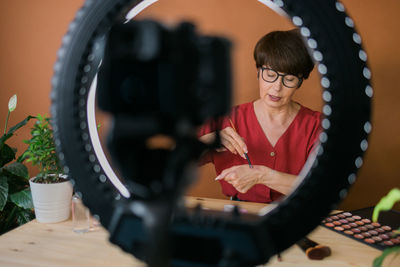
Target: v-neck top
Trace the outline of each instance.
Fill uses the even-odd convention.
[[[244,140],[248,149],[248,155],[253,165],[263,165],[275,170],[286,173],[295,175],[299,174],[312,150],[315,145],[320,133],[320,125],[321,113],[300,105],[300,109],[292,122],[278,140],[274,146],[272,146],[262,129],[254,110],[254,102],[244,103],[233,108],[230,115],[216,120],[210,121],[201,127],[199,132],[199,136],[221,129],[231,126],[229,120],[231,119],[238,133]],[[243,194],[239,192],[230,184],[224,180],[220,180],[222,191],[225,195],[236,197],[242,200],[256,202],[269,203],[277,200],[284,195],[262,184],[256,184],[245,193]],[[220,152],[210,151],[201,160],[201,164],[212,162],[218,175],[225,169],[238,165],[247,164],[247,161],[240,156],[227,151]]]

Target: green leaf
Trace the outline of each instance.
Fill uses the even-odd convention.
[[[374,259],[373,263],[373,267],[381,267],[382,264],[384,259],[389,255],[393,253],[399,253],[400,251],[400,246],[398,246],[396,247],[388,248],[383,251],[381,255]]]
[[[29,209],[20,209],[22,208],[18,209],[16,213],[17,221],[18,225],[22,225],[34,219],[35,218],[33,210]]]
[[[1,232],[3,233],[15,228],[16,217],[16,213],[18,209],[18,207],[13,204],[12,205],[9,201],[6,206],[7,210],[7,212],[6,210],[7,215],[4,219],[1,224]]]
[[[0,178],[0,211],[2,211],[7,202],[8,194],[8,188],[7,177],[1,175]]]
[[[9,173],[16,176],[22,177],[28,179],[29,177],[29,175],[28,170],[26,166],[19,162],[14,162],[8,165],[3,168],[5,170]]]
[[[25,153],[26,151],[20,155],[16,160],[16,162],[22,163],[23,162],[26,160],[26,156]]]
[[[375,223],[378,219],[379,213],[382,211],[386,211],[392,209],[393,205],[398,201],[400,201],[400,189],[397,188],[393,188],[386,196],[383,197],[375,207],[374,209],[372,218]]]
[[[23,166],[25,167],[19,167],[17,166],[22,163],[20,163],[14,164],[16,163],[13,163],[1,168],[1,175],[7,178],[8,186],[8,190],[9,194],[15,193],[25,189],[25,188],[29,186],[29,180],[25,174],[25,170],[18,170],[19,168],[23,169],[27,167]],[[25,176],[20,176],[19,174],[23,175]]]
[[[15,153],[13,149],[6,144],[2,144],[4,145],[0,146],[0,167],[2,167],[6,164],[10,162],[15,159]]]
[[[7,220],[10,216],[11,209],[16,206],[13,204],[10,205],[10,204],[8,201],[6,205],[0,213],[0,235],[8,231],[9,229],[6,228],[6,224]]]
[[[30,119],[37,118],[33,116],[28,115],[25,119],[14,126],[10,128],[10,131],[9,129],[8,134],[12,134],[17,130],[28,123]]]
[[[8,181],[9,191],[9,195],[20,191],[23,190],[28,187],[29,183],[29,180],[26,179],[18,176],[8,176]]]
[[[0,138],[0,146],[5,143],[5,141],[11,137],[14,133],[17,130],[23,126],[27,124],[30,119],[34,118],[36,117],[31,116],[27,116],[25,119],[14,126],[10,128],[10,130],[4,135]]]
[[[10,195],[10,200],[19,207],[25,209],[33,209],[33,205],[31,193],[30,188],[27,188],[24,190]]]

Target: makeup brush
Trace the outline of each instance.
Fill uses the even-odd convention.
[[[306,237],[300,239],[296,244],[300,247],[310,260],[321,260],[326,257],[331,255],[331,251],[330,247],[321,245],[311,240]]]
[[[253,168],[253,165],[252,165],[248,155],[245,151],[244,155],[247,161],[250,168]],[[229,117],[229,120],[230,124],[236,133],[237,133],[237,131],[233,123]]]

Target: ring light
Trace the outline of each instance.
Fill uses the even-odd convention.
[[[362,157],[368,146],[367,137],[371,130],[370,116],[372,89],[370,83],[371,73],[367,65],[367,56],[362,47],[360,35],[356,32],[353,20],[345,12],[345,8],[340,2],[332,0],[318,1],[278,0],[274,1],[258,0],[281,14],[286,14],[300,31],[321,74],[322,97],[324,101],[322,126],[324,130],[320,135],[320,145],[315,159],[307,172],[302,172],[305,177],[296,189],[275,208],[259,218],[227,218],[216,212],[214,216],[204,215],[199,211],[192,213],[185,213],[171,224],[171,231],[181,237],[178,242],[186,240],[182,225],[192,230],[186,233],[190,239],[208,235],[212,241],[219,240],[220,260],[209,264],[239,263],[247,266],[265,263],[274,254],[286,249],[317,226],[347,193],[349,186],[355,182],[357,170],[364,164]],[[111,173],[96,147],[98,146],[91,123],[96,123],[90,120],[94,92],[90,87],[102,58],[102,43],[107,32],[114,23],[123,23],[128,13],[133,14],[141,12],[133,8],[144,8],[156,1],[108,0],[99,1],[87,0],[76,16],[63,40],[54,69],[54,75],[52,81],[52,112],[56,146],[66,174],[73,178],[76,190],[82,193],[83,201],[111,234],[111,241],[117,243],[125,250],[136,255],[133,245],[122,241],[138,239],[137,232],[125,236],[124,240],[118,239],[118,229],[124,230],[125,224],[114,225],[116,210],[121,214],[129,212],[126,207],[140,211],[140,204],[133,200],[128,189],[119,182],[111,179]],[[244,248],[248,256],[240,254],[240,243],[258,245],[252,248]],[[134,227],[142,230],[140,223]],[[202,260],[192,255],[194,260]],[[125,223],[134,223],[131,219]]]

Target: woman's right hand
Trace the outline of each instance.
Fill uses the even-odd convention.
[[[231,127],[227,127],[220,131],[221,141],[222,145],[232,153],[234,154],[238,154],[245,159],[246,159],[244,153],[248,153],[247,147],[242,137]]]
[[[242,137],[231,127],[227,127],[220,131],[220,136],[223,147],[216,150],[219,152],[229,150],[231,153],[239,155],[245,159],[244,153],[248,153],[246,144],[245,143]],[[212,133],[207,134],[200,137],[200,141],[201,141],[208,144],[214,141],[216,133],[212,131]]]

